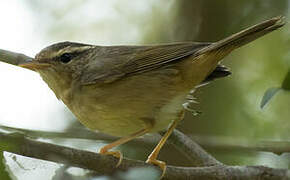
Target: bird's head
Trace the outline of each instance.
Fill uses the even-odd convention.
[[[85,44],[69,42],[60,42],[62,43],[57,43],[47,47],[40,51],[35,57],[32,61],[18,65],[21,67],[29,69],[35,71],[39,73],[43,79],[54,92],[58,98],[62,98],[62,93],[66,91],[70,87],[73,80],[80,76],[84,67],[92,54],[92,51],[96,46]]]

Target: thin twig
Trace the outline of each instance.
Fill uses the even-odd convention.
[[[217,160],[212,156],[209,154],[196,143],[193,141],[188,137],[179,131],[175,129],[169,138],[167,142],[168,142],[173,145],[181,152],[187,156],[191,161],[193,165],[194,166],[198,167],[209,166],[222,165],[222,163]],[[160,134],[162,135],[165,133],[163,132]]]
[[[279,141],[260,139],[251,140],[247,139],[233,137],[213,136],[191,136],[191,138],[197,142],[199,144],[206,149],[215,150],[213,151],[231,152],[235,151],[236,152],[243,152],[247,153],[252,152],[270,152],[279,155],[290,152],[290,141],[285,141],[279,140]]]
[[[30,57],[23,54],[13,52],[5,50],[0,49],[0,61],[3,62],[14,65],[19,65],[19,64],[31,61],[33,58]]]

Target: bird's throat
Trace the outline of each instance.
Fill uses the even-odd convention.
[[[66,105],[69,105],[72,96],[71,93],[71,81],[72,81],[70,77],[64,74],[60,74],[50,69],[46,70],[44,70],[38,71],[43,80],[46,82],[49,87],[54,93],[58,99],[62,100]]]

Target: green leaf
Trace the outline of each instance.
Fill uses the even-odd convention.
[[[12,179],[6,169],[5,160],[4,156],[3,151],[0,151],[0,179],[3,180],[12,180]]]
[[[282,88],[284,90],[285,90],[289,91],[290,89],[290,70],[289,70],[283,81],[281,89]]]
[[[260,107],[261,109],[264,108],[264,107],[271,99],[280,89],[281,91],[281,88],[275,87],[274,88],[270,88],[265,92],[261,102]]]

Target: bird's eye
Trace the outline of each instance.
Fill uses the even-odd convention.
[[[72,58],[73,58],[71,54],[67,53],[65,53],[60,56],[60,60],[62,63],[66,63],[70,62]]]

